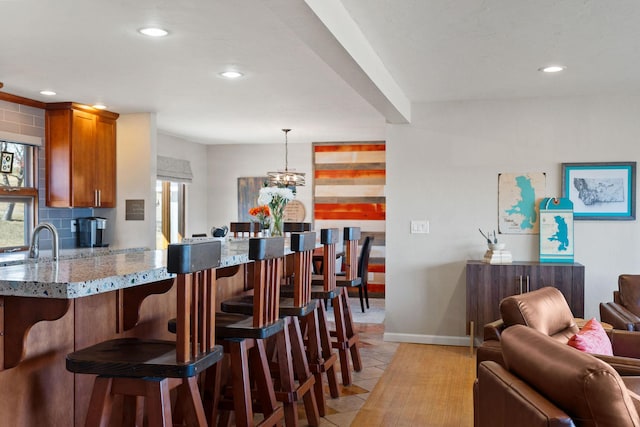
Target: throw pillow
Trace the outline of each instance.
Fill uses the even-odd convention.
[[[593,318],[587,322],[580,331],[569,339],[568,344],[569,345],[581,351],[589,353],[612,356],[613,355],[611,343],[601,324],[594,318]]]

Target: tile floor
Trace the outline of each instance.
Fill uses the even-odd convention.
[[[353,372],[353,384],[346,387],[340,386],[341,396],[333,400],[329,395],[328,387],[325,383],[325,393],[328,410],[326,416],[321,419],[321,426],[333,426],[348,427],[368,397],[370,392],[374,387],[395,354],[398,343],[383,342],[384,324],[369,324],[357,323],[355,325],[360,336],[360,352],[364,369],[360,372]],[[308,426],[302,405],[299,410],[301,426]],[[341,376],[338,374],[339,382]]]
[[[329,388],[324,377],[324,385],[327,409],[325,417],[321,418],[320,427],[349,427],[387,367],[391,362],[399,345],[398,343],[388,342],[383,342],[384,326],[384,311],[385,303],[384,299],[370,299],[371,309],[362,314],[359,309],[359,300],[350,297],[350,305],[357,308],[352,313],[355,328],[359,334],[360,342],[360,351],[363,367],[362,372],[352,372],[353,381],[350,386],[345,387],[341,385],[340,365],[338,361],[338,380],[340,391],[340,397],[334,399],[330,397]],[[308,427],[304,406],[301,402],[298,407],[298,419],[300,427]],[[327,313],[330,320],[332,318],[332,312],[330,306]],[[378,323],[363,323],[370,319]],[[331,328],[335,326],[332,321],[328,321]],[[260,419],[259,413],[256,419]]]

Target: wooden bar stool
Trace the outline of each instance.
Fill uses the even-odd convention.
[[[292,233],[300,233],[307,232],[311,231],[311,223],[299,222],[283,222],[283,232],[285,237],[291,237]],[[293,281],[293,267],[291,262],[289,262],[288,258],[285,258],[285,262],[284,273],[283,277],[286,281],[282,284],[288,285],[292,285]]]
[[[149,426],[173,426],[172,411],[169,390],[179,387],[177,409],[190,425],[206,426],[207,422],[197,383],[197,375],[221,360],[223,355],[221,346],[215,344],[215,270],[220,264],[221,246],[218,240],[186,244],[171,244],[168,248],[168,272],[176,274],[177,298],[176,341],[148,340],[129,338],[109,340],[69,354],[66,359],[66,367],[71,372],[97,375],[89,405],[85,426],[108,426],[115,394],[125,395],[126,411],[134,414],[141,414],[143,410],[135,405],[142,399],[133,399],[129,396],[144,396]],[[142,425],[142,417],[136,416],[138,425]]]
[[[259,222],[230,222],[230,230],[233,234],[233,237],[256,237],[261,230]]]
[[[341,373],[343,385],[350,385],[352,381],[351,368],[349,361],[350,354],[354,370],[359,373],[362,369],[362,364],[358,346],[359,336],[354,328],[347,289],[343,286],[338,287],[335,269],[335,255],[335,242],[331,248],[327,248],[325,257],[323,261],[323,275],[319,277],[315,276],[312,282],[315,296],[323,295],[315,292],[316,287],[322,286],[324,294],[330,299],[334,312],[336,330],[329,332],[333,338],[332,347],[338,350],[341,367]],[[357,274],[357,240],[360,236],[360,229],[356,227],[344,227],[344,239],[347,249],[344,263],[346,268],[344,280],[352,280],[353,276]],[[334,287],[330,294],[325,293],[330,287]],[[330,229],[335,231],[337,241],[337,229]]]
[[[331,398],[336,398],[340,395],[337,378],[336,365],[338,358],[333,348],[324,300],[332,300],[337,297],[336,280],[336,245],[338,241],[338,229],[322,229],[320,242],[323,246],[323,273],[321,277],[322,284],[313,286],[313,275],[312,277],[311,298],[317,302],[316,317],[309,316],[305,317],[307,336],[307,347],[309,364],[318,384],[322,385],[322,375],[326,375]],[[316,385],[316,393],[323,393],[322,388]],[[323,417],[325,409],[323,405],[319,411]],[[325,402],[318,400],[319,404]]]
[[[234,411],[237,426],[254,426],[254,401],[265,418],[257,425],[266,426],[280,425],[284,417],[284,410],[277,402],[275,390],[269,367],[269,359],[267,354],[265,340],[276,335],[280,346],[288,333],[284,320],[279,318],[279,294],[284,254],[284,237],[272,238],[252,238],[249,242],[249,259],[254,261],[252,278],[254,291],[253,300],[253,308],[251,316],[229,313],[216,313],[216,336],[222,341],[225,351],[229,356],[231,371],[230,385],[225,388],[220,400],[221,419],[220,424],[228,422],[229,411]],[[257,386],[252,391],[252,385]]]
[[[303,400],[309,426],[318,426],[320,422],[319,417],[319,409],[326,410],[321,378],[317,379],[310,370],[299,320],[314,319],[308,321],[312,328],[317,328],[316,302],[311,300],[311,276],[313,251],[315,247],[316,233],[312,232],[306,233],[295,233],[291,235],[291,249],[293,253],[293,273],[294,281],[291,297],[285,297],[281,295],[279,303],[279,315],[287,322],[288,334],[284,336],[289,341],[277,343],[276,350],[279,363],[272,370],[272,374],[278,379],[276,387],[276,398],[284,404],[286,426],[298,426],[297,403]],[[221,303],[221,307],[224,312],[250,314],[254,311],[253,296],[247,295],[226,300]],[[292,363],[283,363],[289,359],[288,354],[292,359]]]
[[[336,365],[338,359],[336,354],[333,350],[329,324],[326,313],[325,300],[334,300],[338,295],[336,284],[336,245],[338,241],[338,229],[322,229],[320,242],[323,246],[323,275],[312,275],[311,298],[316,301],[317,307],[315,311],[304,318],[303,325],[306,332],[306,349],[310,368],[316,379],[316,394],[321,417],[325,415],[325,402],[319,398],[321,393],[323,396],[322,383],[322,377],[326,374],[331,397],[336,399],[340,395],[337,378]],[[289,289],[282,294],[288,297],[293,297],[293,292]],[[319,283],[314,285],[315,280]]]

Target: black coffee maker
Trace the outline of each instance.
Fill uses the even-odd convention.
[[[96,217],[88,217],[84,218],[76,218],[77,228],[77,243],[78,247],[106,247],[109,245],[103,241],[103,234],[106,228],[106,218]]]

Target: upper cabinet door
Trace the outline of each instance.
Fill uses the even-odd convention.
[[[117,114],[105,111],[98,111],[73,103],[56,103],[47,105],[46,120],[46,149],[47,207],[116,207],[116,124]]]
[[[102,117],[98,117],[96,125],[96,170],[95,185],[98,192],[98,207],[110,208],[115,207],[116,203],[116,121]]]
[[[71,151],[71,167],[72,174],[71,181],[72,185],[71,192],[71,205],[75,207],[92,207],[96,206],[97,197],[95,192],[96,156],[96,117],[91,114],[79,111],[72,111],[72,118]]]

